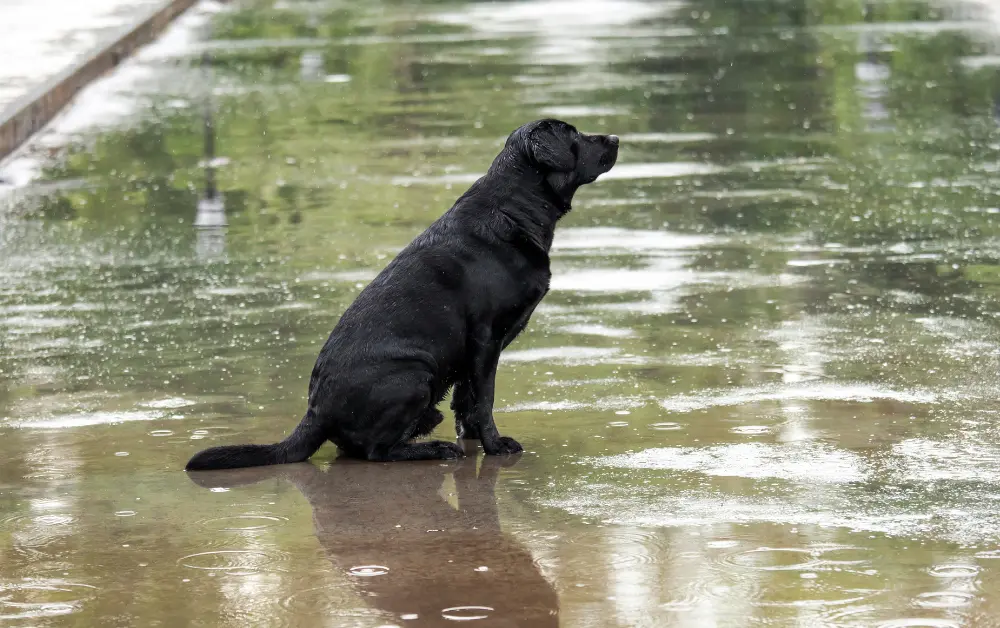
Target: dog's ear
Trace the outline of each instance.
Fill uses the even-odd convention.
[[[574,134],[569,126],[558,126],[548,123],[542,123],[529,134],[528,141],[529,150],[535,162],[549,170],[557,172],[571,172],[576,168],[577,154],[573,147]]]

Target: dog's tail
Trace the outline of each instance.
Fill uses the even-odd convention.
[[[317,451],[326,439],[326,434],[320,421],[311,408],[292,433],[279,443],[267,445],[241,445],[212,447],[195,454],[184,468],[189,471],[204,470],[229,469],[299,462],[304,461]]]

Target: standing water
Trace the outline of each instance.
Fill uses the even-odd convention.
[[[202,46],[151,60],[151,71],[170,78],[153,93],[136,94],[140,119],[80,140],[31,185],[6,198],[0,225],[0,623],[13,625],[442,626],[452,621],[511,626],[834,626],[939,627],[1000,625],[1000,85],[997,55],[978,15],[927,2],[544,0],[536,2],[312,2],[249,0],[216,15]],[[501,362],[497,423],[528,450],[519,458],[380,465],[341,461],[328,445],[309,464],[187,476],[181,470],[189,455],[209,445],[277,441],[301,417],[312,362],[334,322],[366,282],[484,171],[510,129],[548,115],[622,139],[619,166],[580,194],[556,237],[552,291]],[[206,167],[211,167],[221,195],[205,192]],[[215,141],[215,157],[205,158],[206,128]]]

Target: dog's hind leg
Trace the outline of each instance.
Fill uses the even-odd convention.
[[[386,462],[428,460],[444,460],[461,458],[465,456],[464,450],[454,443],[442,441],[428,441],[417,443],[403,443],[378,453],[369,458],[370,460]]]
[[[397,461],[455,459],[465,455],[464,450],[454,442],[432,441],[417,443],[408,442],[412,438],[428,434],[443,420],[443,415],[432,405],[434,401],[425,383],[413,381],[408,377],[386,382],[373,392],[371,398],[379,400],[377,406],[368,409],[375,414],[364,431],[360,442],[354,443],[353,450],[369,460],[386,462]]]
[[[444,421],[444,416],[437,408],[431,407],[424,411],[418,420],[415,430],[412,437],[419,437],[429,435],[440,423]]]

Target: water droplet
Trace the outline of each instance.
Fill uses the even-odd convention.
[[[929,592],[918,595],[915,600],[915,605],[926,608],[954,608],[968,605],[976,598],[973,594],[961,591],[940,591],[938,592]]]
[[[364,577],[371,577],[384,575],[389,572],[389,567],[378,565],[363,565],[353,567],[348,570],[348,573],[355,576]]]
[[[725,561],[731,564],[746,568],[765,571],[796,570],[804,569],[814,563],[813,553],[807,549],[793,548],[775,548],[762,547],[742,552],[726,557]]]
[[[82,602],[94,595],[97,589],[90,585],[69,582],[57,579],[33,578],[26,578],[19,581],[0,581],[0,621],[22,619],[36,619],[66,615],[80,610]]]
[[[205,527],[217,531],[246,531],[257,530],[275,527],[282,525],[287,522],[287,518],[279,516],[262,514],[244,514],[210,519],[199,522]]]
[[[677,430],[681,429],[681,425],[677,423],[673,422],[661,422],[657,423],[654,423],[649,426],[651,429],[663,431]]]
[[[739,426],[731,429],[730,432],[743,435],[755,435],[768,433],[772,431],[771,427],[763,426]]]
[[[943,565],[937,565],[929,569],[930,575],[941,578],[966,578],[976,576],[980,571],[978,567],[974,565],[962,564],[945,564]]]
[[[733,540],[718,540],[714,541],[710,541],[706,543],[706,547],[714,549],[721,549],[735,547],[738,545],[738,542]]]
[[[274,570],[274,566],[283,556],[279,553],[271,551],[251,550],[218,550],[191,554],[178,560],[178,564],[184,567],[212,572],[224,572],[236,575],[249,575]]]
[[[466,621],[484,619],[489,618],[489,613],[494,611],[493,607],[479,606],[458,606],[449,608],[442,609],[442,617],[454,621]]]

